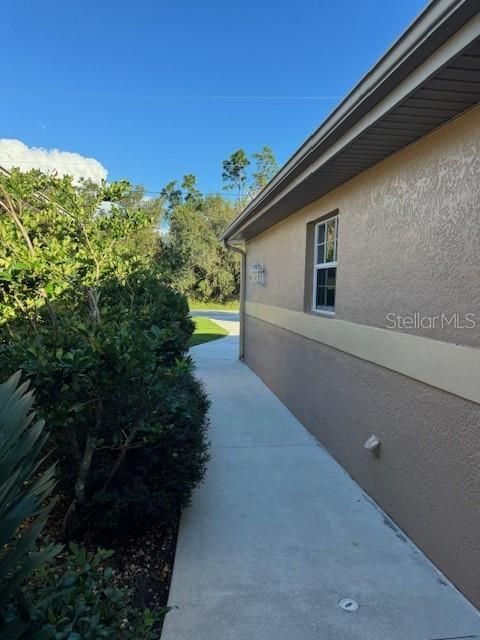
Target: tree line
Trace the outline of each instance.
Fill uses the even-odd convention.
[[[236,150],[222,164],[222,179],[224,191],[234,195],[233,199],[221,194],[204,194],[199,190],[196,176],[187,173],[180,182],[170,181],[161,191],[159,201],[164,212],[165,232],[162,238],[161,259],[164,271],[177,289],[192,299],[207,302],[223,302],[238,298],[240,282],[240,268],[238,256],[221,245],[218,239],[221,233],[239,212],[269,181],[279,168],[271,148],[265,145],[260,151],[253,153],[250,159],[243,149]]]

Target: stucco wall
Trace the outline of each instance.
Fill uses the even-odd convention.
[[[247,363],[364,488],[468,597],[480,607],[480,509],[479,453],[480,449],[480,405],[470,402],[251,317],[246,316],[245,357]],[[362,447],[371,432],[381,437],[381,454],[378,459]]]
[[[476,327],[468,329],[448,325],[425,328],[396,329],[433,339],[480,348],[480,110],[479,106],[367,171],[247,243],[247,268],[257,262],[265,265],[265,285],[247,283],[247,300],[272,305],[270,322],[247,315],[245,325],[245,359],[298,418],[305,424],[364,488],[471,600],[480,606],[480,474],[480,405],[368,361],[322,344],[321,338],[313,340],[275,325],[275,306],[304,313],[306,223],[339,209],[339,241],[335,324],[339,320],[388,329],[387,314],[458,317],[461,323],[467,314],[475,314]],[[362,447],[372,432],[382,438],[381,455],[377,460]]]
[[[388,159],[380,163],[251,241],[247,245],[248,265],[258,262],[266,266],[265,286],[247,284],[247,299],[296,310],[303,310],[304,300],[306,223],[334,210],[339,209],[339,263],[337,275],[336,317],[360,323],[387,328],[387,314],[439,316],[443,313],[449,318],[458,313],[461,323],[468,313],[476,314],[476,329],[462,329],[453,325],[433,328],[413,328],[408,331],[428,337],[473,346],[480,344],[480,108],[477,107]]]

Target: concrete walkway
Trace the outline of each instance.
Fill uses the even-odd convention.
[[[192,351],[211,399],[211,460],[206,478],[195,494],[191,505],[182,516],[169,601],[174,608],[167,615],[161,640],[434,640],[480,638],[480,622],[477,611],[463,598],[310,435],[246,365],[237,361],[237,337],[232,336],[196,347]],[[239,333],[236,318],[207,314],[234,333]],[[344,610],[339,604],[345,598],[359,603],[357,611],[354,604]]]

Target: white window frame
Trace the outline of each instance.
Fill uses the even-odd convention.
[[[320,270],[325,270],[329,268],[337,268],[338,263],[337,256],[338,234],[338,215],[334,215],[315,224],[314,231],[314,236],[313,259],[314,263],[313,268],[313,280],[312,303],[312,311],[316,313],[331,316],[335,316],[335,306],[331,307],[317,307],[316,303],[317,291],[317,272]],[[335,260],[331,262],[327,262],[317,263],[318,236],[320,227],[324,226],[325,228],[324,242],[326,242],[326,232],[327,224],[335,219],[336,223],[334,245],[334,256]],[[337,281],[335,278],[335,302],[336,300],[336,285]]]

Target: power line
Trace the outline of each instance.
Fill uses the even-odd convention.
[[[15,95],[28,96],[35,95],[36,97],[77,98],[81,97],[88,98],[106,98],[110,97],[115,98],[150,99],[163,100],[217,100],[221,101],[234,100],[276,100],[295,101],[293,100],[306,101],[339,100],[344,96],[318,95],[232,95],[204,95],[158,94],[133,94],[109,92],[105,93],[90,93],[86,92],[70,93],[44,93],[16,92],[5,90],[0,90],[0,95]]]

